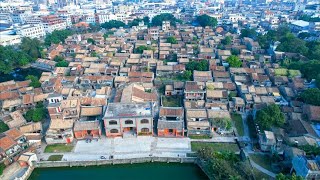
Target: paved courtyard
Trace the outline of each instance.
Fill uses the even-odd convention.
[[[160,157],[175,157],[179,156],[183,157],[186,156],[186,153],[191,152],[191,147],[189,138],[161,138],[145,136],[134,138],[107,138],[103,137],[97,141],[93,140],[90,144],[85,141],[78,141],[75,147],[73,152],[64,154],[63,159],[68,161],[81,160],[95,160],[100,159],[101,156],[104,156],[108,159],[112,154],[115,159],[136,158],[141,157],[155,156]]]

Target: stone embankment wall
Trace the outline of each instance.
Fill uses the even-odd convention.
[[[143,158],[122,159],[106,160],[86,161],[47,161],[35,162],[34,161],[33,166],[37,168],[59,167],[63,167],[84,166],[94,166],[105,165],[124,164],[145,163],[150,162],[165,162],[170,163],[168,162],[183,163],[196,163],[197,158],[191,157],[185,157],[175,158],[169,157],[171,158],[161,157],[145,157]]]

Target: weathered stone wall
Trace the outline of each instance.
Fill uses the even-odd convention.
[[[132,164],[136,163],[157,162],[161,162],[190,163],[194,163],[196,162],[196,158],[192,157],[180,157],[175,158],[169,157],[171,158],[163,157],[146,157],[142,158],[122,159],[106,160],[86,161],[49,161],[33,162],[35,163],[33,165],[37,168],[58,167],[63,167],[84,166],[89,166],[118,164]]]

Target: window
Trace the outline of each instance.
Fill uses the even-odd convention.
[[[110,122],[109,120],[109,125],[117,125],[117,121],[113,120],[111,120]]]
[[[149,122],[150,121],[146,119],[142,119],[144,120],[141,120],[141,124],[148,124]]]
[[[125,124],[133,124],[133,121],[131,120],[127,120],[126,119]]]
[[[116,129],[112,129],[111,128],[110,133],[117,133],[120,132]]]
[[[141,132],[146,133],[150,132],[149,131],[149,128],[143,128],[142,127]]]

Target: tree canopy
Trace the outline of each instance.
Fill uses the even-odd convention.
[[[231,119],[229,118],[215,118],[212,123],[214,124],[223,130],[225,130],[229,131],[232,127]]]
[[[108,29],[117,28],[124,27],[125,25],[125,23],[121,21],[113,20],[106,22],[102,24],[101,25],[102,28]]]
[[[27,80],[31,80],[30,86],[34,87],[35,88],[41,87],[41,83],[39,81],[38,77],[32,75],[28,75],[26,78]]]
[[[304,77],[309,81],[313,79],[316,79],[320,74],[320,60],[310,60],[312,61],[304,62],[299,61],[297,62],[293,62],[289,64],[288,68],[290,69],[301,70],[299,71],[303,74],[303,78]]]
[[[128,23],[129,28],[130,27],[134,26],[138,26],[139,24],[139,23],[143,21],[144,23],[144,25],[149,25],[150,20],[148,16],[145,16],[143,19],[137,18]]]
[[[73,34],[74,32],[70,30],[56,30],[51,33],[52,34],[47,34],[45,38],[45,44],[46,46],[50,46],[52,44],[64,43],[65,39],[69,36]]]
[[[26,53],[32,58],[34,59],[41,58],[42,54],[41,52],[42,50],[41,46],[42,46],[41,42],[37,39],[36,38],[32,39],[27,37],[24,37],[21,42],[20,47],[21,50]]]
[[[142,54],[144,50],[152,50],[152,47],[148,46],[146,46],[142,45],[142,46],[137,47],[135,51],[135,53],[137,53]]]
[[[36,109],[32,109],[28,111],[27,112],[25,116],[25,117],[28,122],[32,121],[34,122],[38,122],[44,119],[44,118],[46,114],[46,109],[42,108],[34,108]]]
[[[95,44],[95,40],[91,38],[89,38],[88,37],[87,42],[93,44],[94,45]]]
[[[299,20],[302,20],[310,22],[320,22],[320,17],[314,17],[307,15],[301,15],[299,18]]]
[[[0,46],[0,73],[8,74],[16,67],[22,66],[28,64],[28,63],[33,61],[33,58],[23,51],[15,48],[11,46]]]
[[[272,104],[260,110],[256,113],[256,120],[262,130],[269,129],[273,126],[280,127],[285,123],[285,119],[284,115],[281,111],[279,107],[275,104]]]
[[[296,176],[294,172],[292,175],[285,175],[281,173],[280,173],[276,175],[276,180],[302,180],[304,179],[300,176]]]
[[[2,133],[10,129],[9,128],[3,121],[2,121],[0,121],[0,133]]]
[[[308,50],[308,47],[306,46],[306,42],[301,39],[300,39],[296,37],[291,33],[287,33],[285,36],[280,39],[280,43],[276,50],[278,51],[289,52],[295,53],[299,53],[303,55],[307,54]]]
[[[304,91],[300,94],[300,97],[305,103],[317,106],[320,106],[320,90],[317,88],[312,88],[308,89]]]
[[[68,62],[64,60],[62,61],[58,61],[60,62],[56,63],[55,67],[68,67],[69,66],[69,62]]]
[[[34,109],[31,109],[26,112],[25,117],[28,122],[32,121],[34,122],[38,122],[44,119],[46,115],[47,111],[43,104],[44,103],[38,103]]]
[[[252,176],[251,172],[250,171],[250,167],[245,164],[240,162],[240,158],[238,156],[231,152],[227,151],[223,151],[219,152],[213,151],[208,147],[204,147],[197,152],[199,158],[204,165],[204,168],[207,173],[210,177],[208,178],[213,179],[220,180],[233,179],[237,180],[244,179],[248,179],[248,176]]]
[[[169,43],[173,44],[177,44],[178,43],[175,37],[171,36],[169,37],[168,37],[166,42]]]
[[[232,37],[230,36],[226,36],[222,41],[221,39],[221,43],[224,45],[230,45],[232,42]]]
[[[255,29],[251,29],[247,28],[246,29],[242,29],[241,32],[240,38],[241,36],[242,38],[245,37],[253,38],[257,36],[257,31],[256,33]]]
[[[176,22],[181,22],[181,20],[175,18],[172,14],[168,13],[164,13],[153,17],[152,20],[152,25],[155,26],[161,26],[163,21],[170,21],[170,25],[175,26],[176,26]]]
[[[68,67],[69,63],[69,62],[65,60],[62,56],[55,56],[55,58],[53,59],[56,63],[57,62],[55,66],[56,67]]]
[[[190,62],[186,64],[186,70],[189,70],[193,72],[194,70],[203,71],[207,71],[209,67],[208,61],[204,60],[200,60],[202,61],[190,61]]]
[[[217,26],[218,21],[217,20],[217,19],[210,16],[206,14],[202,15],[196,17],[197,22],[201,25],[200,26],[204,27],[208,26],[213,27]]]
[[[230,56],[225,60],[229,63],[230,68],[231,67],[241,67],[242,66],[242,62],[240,60],[238,56],[232,55]]]

